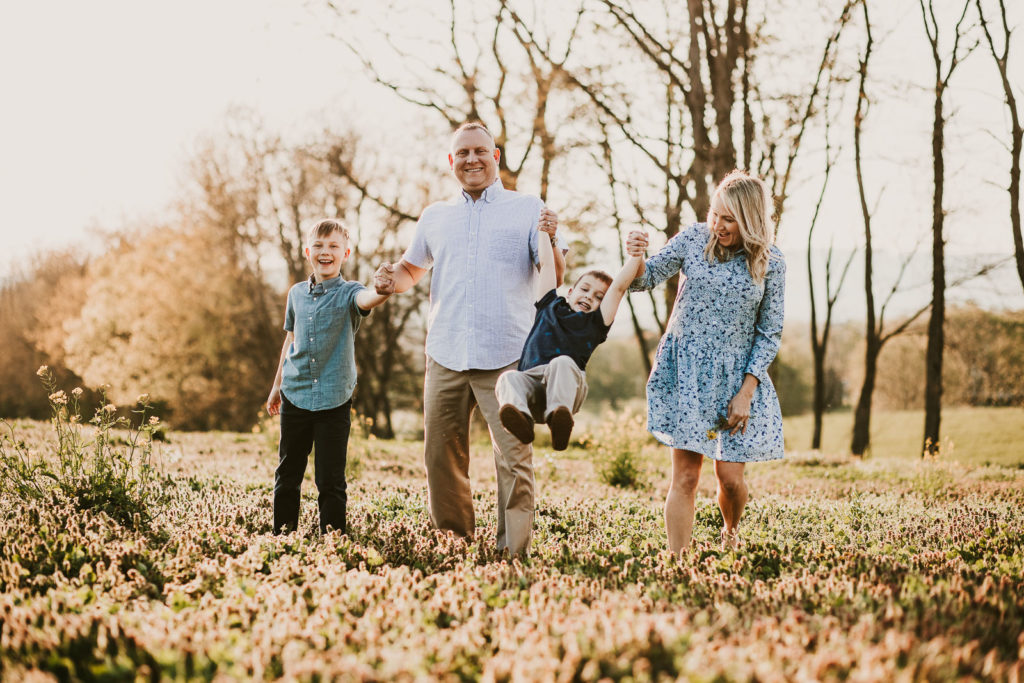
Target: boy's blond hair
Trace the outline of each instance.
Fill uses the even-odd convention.
[[[313,243],[316,239],[328,237],[335,232],[339,232],[347,242],[351,239],[346,227],[339,220],[328,218],[320,221],[314,225],[307,231],[306,240],[307,246]]]

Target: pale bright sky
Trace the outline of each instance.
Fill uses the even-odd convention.
[[[397,105],[394,97],[371,89],[342,46],[303,4],[292,0],[180,0],[172,4],[131,0],[99,0],[89,3],[62,1],[47,3],[4,3],[0,8],[0,96],[5,104],[0,111],[0,274],[32,251],[72,243],[86,245],[89,225],[119,226],[134,218],[156,216],[180,191],[184,167],[196,136],[220,128],[231,106],[249,106],[259,112],[273,131],[297,127],[338,103],[357,100],[367,118]],[[993,185],[983,197],[973,195],[976,178],[1005,185],[1007,160],[986,131],[1002,132],[1001,97],[984,45],[963,68],[973,70],[961,86],[971,95],[954,106],[957,128],[951,129],[949,174],[950,246],[954,253],[976,251],[1011,253],[1012,247],[1001,191]],[[917,205],[926,207],[931,185],[929,166],[920,160],[883,195],[889,218],[879,224],[880,232],[896,238],[920,231],[931,220]],[[874,135],[882,137],[890,130],[894,142],[893,163],[903,155],[895,150],[911,128],[927,156],[930,115],[928,92],[905,92],[907,100],[873,109]],[[927,70],[927,46],[881,35],[876,60],[902,69],[914,61]],[[817,191],[809,181],[779,238],[784,250],[804,249],[805,218]],[[913,30],[913,40],[923,41],[916,2],[906,2],[901,9],[882,8],[903,31]],[[858,234],[851,177],[839,175],[849,199],[837,203],[827,220],[850,222],[849,235]],[[1019,39],[1013,67],[1018,83],[1024,84],[1024,45]],[[909,189],[919,196],[913,202],[903,199]],[[964,159],[964,150],[985,150]],[[380,99],[362,101],[370,92]]]
[[[119,224],[122,218],[150,215],[159,210],[176,194],[191,145],[198,135],[218,128],[231,105],[248,105],[261,112],[271,127],[285,127],[336,99],[347,87],[342,47],[315,24],[300,3],[277,0],[179,0],[172,3],[108,0],[84,3],[64,1],[41,3],[4,3],[0,12],[0,95],[4,103],[0,113],[0,226],[5,260],[37,247],[82,239],[90,223]]]

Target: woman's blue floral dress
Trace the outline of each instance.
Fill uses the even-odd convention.
[[[783,324],[785,263],[781,252],[773,246],[768,270],[762,285],[754,284],[743,253],[728,261],[709,263],[703,252],[710,234],[706,223],[698,223],[674,236],[665,247],[647,260],[645,274],[631,283],[631,291],[649,290],[678,272],[684,277],[676,297],[674,309],[659,347],[647,387],[649,431],[661,442],[673,448],[697,452],[713,459],[734,462],[766,461],[783,457],[784,444],[781,412],[776,392],[767,370],[779,348]],[[728,404],[739,389],[747,372],[761,381],[753,396],[747,431],[733,436],[716,426],[720,415],[725,416]]]

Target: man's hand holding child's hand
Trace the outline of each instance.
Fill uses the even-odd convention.
[[[377,294],[384,295],[395,294],[394,268],[394,264],[388,263],[382,263],[374,273],[374,286]]]

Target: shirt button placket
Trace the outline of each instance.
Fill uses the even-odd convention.
[[[463,340],[463,356],[467,367],[473,367],[475,359],[470,358],[471,340],[474,334],[476,313],[473,307],[473,300],[476,287],[477,264],[476,257],[479,245],[479,234],[482,208],[484,204],[484,200],[482,196],[480,199],[473,203],[470,216],[469,265],[469,275],[466,292],[466,327],[467,333]]]
[[[310,373],[313,378],[313,391],[312,391],[315,410],[318,403],[318,373],[315,364],[315,358],[312,354],[316,353],[315,338],[315,325],[313,321],[316,307],[319,296],[314,293],[313,300],[313,315],[308,316],[310,321],[309,330],[309,341],[310,345],[309,349],[311,361],[310,366]]]

